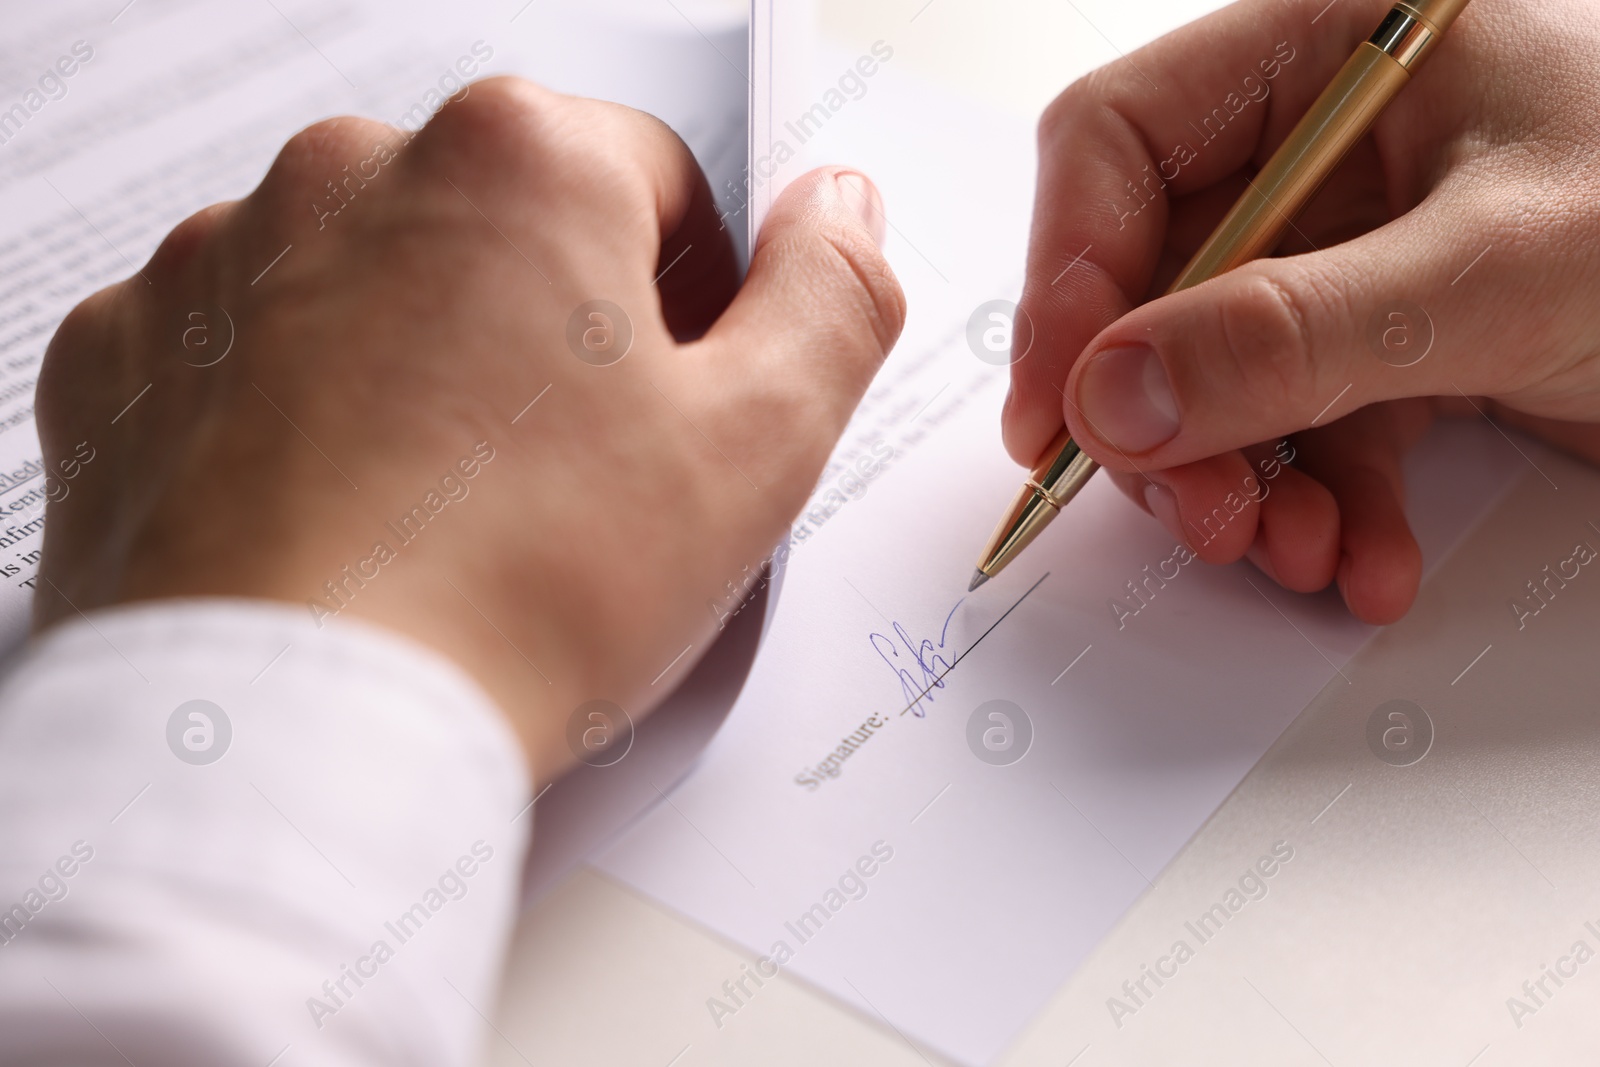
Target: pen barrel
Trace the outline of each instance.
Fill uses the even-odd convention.
[[[1052,442],[1043,459],[1031,470],[1028,485],[1044,495],[1053,506],[1059,509],[1074,496],[1097,468],[1097,464],[1079,449],[1069,430],[1064,427]]]
[[[1369,41],[1360,46],[1270,159],[1207,242],[1198,251],[1170,287],[1168,293],[1191,287],[1272,252],[1294,220],[1354,145],[1361,140],[1383,109],[1409,80],[1408,68],[1381,47]]]

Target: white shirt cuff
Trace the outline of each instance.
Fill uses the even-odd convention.
[[[337,620],[319,629],[302,608],[262,601],[206,599],[142,603],[77,618],[48,631],[23,652],[0,687],[0,1063],[250,1063],[265,1064],[469,1063],[491,1014],[526,848],[528,776],[519,745],[498,707],[462,670],[432,650],[359,622]]]

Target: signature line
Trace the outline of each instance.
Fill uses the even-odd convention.
[[[1010,607],[941,673],[912,701],[901,710],[900,714],[904,715],[914,707],[978,646],[986,637],[1051,575],[1048,571],[1025,591],[1019,599]]]

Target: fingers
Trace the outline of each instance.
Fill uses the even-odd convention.
[[[1283,457],[1295,455],[1288,441],[1221,455],[1169,470],[1139,473],[1111,472],[1118,486],[1204,561],[1224,565],[1247,557],[1278,584],[1297,592],[1314,592],[1332,582],[1339,557],[1339,509],[1332,494],[1320,482],[1289,466]]]
[[[400,170],[411,186],[404,203],[416,223],[443,214],[482,231],[532,274],[531,282],[555,290],[563,304],[603,298],[634,308],[653,304],[653,284],[666,267],[673,293],[685,292],[705,278],[725,301],[733,273],[732,249],[720,228],[706,181],[688,146],[660,120],[623,106],[560,94],[516,77],[497,77],[475,82],[412,136],[389,130],[401,150],[370,168],[372,191],[362,188],[349,198],[357,211],[397,184],[388,174]],[[342,174],[338,165],[378,131],[364,129],[354,143],[316,152],[316,126],[289,143],[280,159],[311,155],[311,161],[283,169],[308,181],[331,169],[336,185]],[[674,307],[672,318],[686,330],[704,327],[705,315]],[[615,285],[620,268],[627,276],[623,292]],[[603,277],[607,292],[590,292]]]
[[[1386,5],[1382,0],[1361,0],[1327,9],[1325,2],[1276,3],[1258,0],[1231,6],[1163,38],[1070,87],[1047,110],[1040,126],[1040,175],[1022,307],[1036,327],[1036,354],[1015,364],[1004,420],[1005,441],[1014,459],[1030,465],[1061,425],[1062,414],[1055,396],[1074,360],[1095,335],[1145,298],[1164,246],[1171,198],[1199,193],[1248,165],[1260,165],[1359,40],[1369,33]]]
[[[1372,467],[1354,466],[1336,481],[1333,492],[1341,504],[1341,551],[1336,573],[1338,587],[1353,616],[1373,625],[1388,625],[1401,619],[1414,601],[1420,584],[1422,565],[1421,552],[1407,524],[1399,489]]]
[[[1422,555],[1405,517],[1402,458],[1431,422],[1430,404],[1419,400],[1367,407],[1326,428],[1297,437],[1297,466],[1326,486],[1337,502],[1340,516],[1339,555],[1335,579],[1351,612],[1363,621],[1384,626],[1401,618],[1415,599],[1422,573]]]
[[[718,211],[708,182],[696,169],[698,180],[680,222],[662,241],[655,282],[661,298],[662,310],[669,331],[679,342],[697,339],[705,333],[731,302],[739,286],[738,265],[732,239]]]
[[[684,341],[701,336],[729,303],[739,283],[734,249],[702,170],[683,141],[661,121],[620,105],[562,95],[519,78],[497,77],[474,83],[414,135],[364,120],[340,119],[317,124],[289,141],[257,196],[258,216],[280,244],[299,240],[296,229],[354,229],[361,214],[381,226],[400,214],[413,229],[431,220],[468,227],[507,261],[508,277],[522,277],[530,291],[563,316],[587,301],[607,300],[627,309],[635,329]]]
[[[1246,557],[1277,584],[1297,593],[1314,593],[1335,581],[1354,616],[1380,626],[1400,619],[1415,598],[1421,575],[1421,555],[1405,516],[1401,459],[1427,423],[1426,402],[1414,405],[1379,405],[1356,413],[1327,428],[1271,445],[1259,445],[1168,470],[1143,473],[1111,472],[1118,486],[1204,561],[1220,565]]]
[[[1238,453],[1230,453],[1176,469],[1118,476],[1118,484],[1166,527],[1169,533],[1189,546],[1201,560],[1215,564],[1229,563],[1243,556],[1254,539],[1262,501],[1268,498],[1246,459]]]
[[[1401,459],[1428,425],[1430,407],[1424,400],[1367,408],[1325,429],[1163,471],[1110,473],[1120,488],[1204,561],[1220,565],[1246,557],[1271,579],[1293,592],[1314,593],[1336,580],[1353,613],[1366,621],[1384,625],[1402,616],[1414,598],[1421,575],[1420,553],[1404,516]]]
[[[1340,557],[1340,513],[1338,504],[1332,493],[1318,481],[1292,468],[1286,468],[1269,499],[1263,502],[1256,537],[1245,556],[1269,577],[1285,588],[1298,593],[1311,593],[1326,588],[1334,578]]]
[[[763,226],[746,280],[732,304],[704,338],[701,351],[711,373],[746,380],[745,396],[786,397],[785,403],[800,404],[803,421],[824,432],[829,444],[841,429],[904,325],[905,296],[877,245],[884,213],[877,191],[863,175],[838,168],[820,168],[797,180],[777,199]]]
[[[539,246],[549,239],[549,220],[533,209],[533,190],[555,184],[564,201],[592,214],[585,242],[566,241],[548,254],[552,285],[582,287],[602,271],[609,279],[617,262],[632,267],[627,292],[586,293],[586,298],[627,296],[626,307],[648,306],[650,286],[656,286],[667,331],[680,341],[700,336],[726,307],[739,283],[732,241],[716,211],[715,200],[700,166],[683,140],[658,118],[623,106],[558,94],[519,78],[498,77],[473,84],[469,95],[448,106],[419,134],[413,150],[441,168],[462,157],[477,165],[458,178],[463,196],[485,170],[505,179],[488,185],[483,210],[516,235],[518,247]]]

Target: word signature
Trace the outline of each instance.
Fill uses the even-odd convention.
[[[917,717],[926,717],[923,701],[934,702],[933,689],[944,689],[943,677],[953,668],[956,657],[946,650],[949,624],[965,598],[961,598],[951,610],[944,621],[937,643],[927,638],[915,642],[902,623],[892,622],[892,636],[875,632],[869,635],[869,641],[882,660],[896,675],[900,683],[907,710],[911,710]]]

